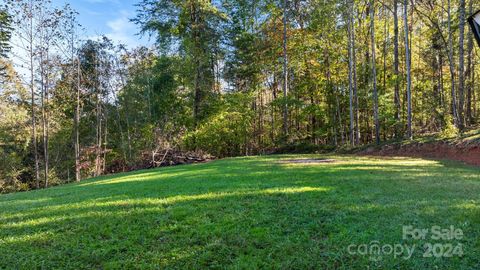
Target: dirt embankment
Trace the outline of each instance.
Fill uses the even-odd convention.
[[[408,144],[394,144],[377,147],[370,147],[358,153],[361,155],[384,156],[393,156],[416,157],[423,158],[444,159],[460,161],[471,165],[480,166],[480,142],[476,141],[451,142],[445,141],[437,141],[435,142],[421,143],[417,142]]]

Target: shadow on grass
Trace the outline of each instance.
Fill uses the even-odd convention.
[[[31,193],[17,194],[0,197],[0,250],[2,257],[0,268],[39,267],[80,269],[89,268],[194,268],[232,266],[239,268],[348,268],[353,265],[366,266],[372,263],[366,258],[345,254],[348,244],[378,240],[384,242],[402,241],[402,225],[413,224],[421,229],[435,225],[446,227],[452,225],[461,227],[468,238],[465,243],[471,250],[477,248],[479,232],[480,214],[478,202],[480,187],[478,169],[453,165],[449,163],[403,159],[389,161],[366,159],[351,160],[338,157],[340,163],[294,166],[280,165],[274,161],[279,157],[261,157],[223,160],[205,164],[144,171],[104,177],[77,184]],[[470,251],[461,262],[456,259],[434,261],[418,258],[412,261],[399,261],[386,259],[381,263],[388,268],[397,267],[470,266],[479,260]]]

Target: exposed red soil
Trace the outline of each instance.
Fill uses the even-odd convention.
[[[440,141],[437,142],[404,144],[404,145],[399,144],[387,145],[380,147],[371,147],[358,153],[361,155],[384,156],[394,156],[411,157],[454,160],[463,162],[471,165],[480,166],[480,143],[464,142],[455,143]]]

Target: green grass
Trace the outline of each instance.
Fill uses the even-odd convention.
[[[378,159],[363,157],[335,156],[337,163],[281,165],[277,160],[294,156],[271,156],[228,159],[203,164],[172,167],[108,176],[44,190],[0,196],[0,269],[157,269],[180,268],[195,269],[210,268],[253,269],[257,268],[280,269],[365,269],[369,266],[374,269],[480,269],[480,169],[450,162],[400,158]],[[447,258],[423,258],[423,249],[418,248],[411,259],[395,258],[391,255],[375,258],[346,252],[349,245],[371,243],[421,245],[427,242],[451,243],[444,241],[418,241],[402,238],[402,228],[405,224],[419,228],[429,228],[435,225],[446,228],[452,225],[464,232],[463,240],[451,242],[463,244],[464,256]]]

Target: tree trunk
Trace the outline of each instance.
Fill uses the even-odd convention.
[[[288,141],[288,103],[287,105],[288,97],[288,69],[287,40],[287,0],[284,0],[283,5],[283,93],[284,97],[283,120],[283,129],[285,140]]]
[[[101,124],[102,126],[100,103],[100,96],[98,92],[99,91],[97,88],[96,107],[96,147],[95,154],[96,152],[95,165],[95,176],[99,176],[100,175],[101,163],[101,159],[102,133],[102,129]]]
[[[79,133],[80,115],[80,80],[81,76],[80,65],[80,61],[77,57],[77,76],[76,81],[77,79],[76,92],[76,102],[74,118],[74,133],[75,162],[75,179],[78,183],[81,179],[80,156],[80,154]]]
[[[376,74],[377,76],[376,69],[376,50],[375,45],[376,47],[375,36],[375,9],[373,0],[370,0],[370,12],[371,30],[370,28],[371,34],[372,59],[372,79],[373,87],[374,109],[375,132],[376,144],[380,144],[380,128],[379,117],[378,102],[377,81]]]
[[[456,127],[460,127],[459,118],[457,110],[457,104],[455,86],[456,85],[455,80],[455,71],[453,55],[453,33],[451,25],[451,0],[448,0],[447,14],[448,16],[447,21],[448,19],[448,53],[449,63],[451,82],[451,105],[452,113],[454,124]]]
[[[30,73],[30,79],[31,101],[31,111],[32,133],[32,138],[34,155],[35,171],[35,178],[36,188],[39,189],[40,187],[39,164],[38,153],[38,148],[36,130],[36,125],[35,102],[35,91],[34,68],[34,53],[33,48],[34,44],[33,35],[34,37],[33,22],[33,16],[31,16],[29,20],[29,45],[30,67],[29,65]],[[34,13],[33,12],[33,7],[31,2],[30,4],[30,12]]]
[[[359,115],[359,103],[357,81],[357,74],[356,55],[356,51],[355,28],[355,2],[351,0],[350,5],[350,17],[351,47],[352,53],[351,57],[352,61],[352,77],[353,83],[352,81],[353,93],[353,105],[354,115],[353,115],[355,123],[354,130],[354,144],[359,145],[360,143],[360,138]]]
[[[412,126],[412,116],[411,93],[411,71],[410,54],[409,37],[408,14],[408,0],[404,0],[404,11],[403,18],[404,16],[405,36],[405,42],[406,62],[407,84],[407,136],[410,141],[413,137]]]
[[[201,96],[200,77],[200,72],[201,74],[200,65],[200,61],[196,59],[196,69],[195,80],[194,85],[195,83],[194,90],[194,110],[193,110],[195,126],[197,126],[200,120],[200,108]]]
[[[354,51],[352,39],[352,24],[353,20],[350,18],[353,16],[352,11],[352,7],[349,7],[348,16],[348,21],[347,25],[348,29],[348,42],[349,64],[349,71],[348,75],[349,83],[349,102],[350,124],[350,142],[353,147],[355,144],[355,137],[354,114],[354,95],[353,91],[354,87],[353,76],[353,51]],[[353,2],[349,2],[350,5],[353,5]]]
[[[102,174],[105,174],[106,164],[107,151],[108,141],[108,117],[107,112],[108,111],[104,110],[104,123],[105,121],[104,128],[104,133],[103,152],[103,157],[101,171]]]
[[[394,91],[395,118],[396,122],[395,127],[395,137],[400,138],[400,113],[401,109],[400,100],[400,89],[399,66],[399,36],[398,13],[398,0],[394,0],[394,39],[394,78],[395,82]]]
[[[472,90],[473,86],[472,81],[472,61],[474,56],[473,53],[473,36],[471,31],[468,31],[467,40],[467,68],[465,81],[467,82],[467,89],[466,112],[466,117],[465,115],[467,125],[472,125],[473,123],[472,108]],[[473,0],[469,0],[469,14],[473,14]]]
[[[464,87],[465,83],[464,76],[464,40],[465,18],[465,0],[460,0],[459,5],[459,72],[459,90],[458,88],[459,100],[458,108],[459,126],[460,130],[463,130],[464,126],[464,103],[465,99],[464,94]]]
[[[98,71],[100,65],[98,64],[98,60],[96,57],[95,64],[96,80],[97,80],[95,89],[96,93],[96,139],[95,156],[96,154],[95,163],[95,175],[93,176],[99,176],[101,172],[101,166],[102,132],[102,128],[101,107],[101,103],[100,86],[98,80],[99,80]]]
[[[194,91],[194,95],[193,114],[195,128],[199,124],[200,120],[200,104],[203,97],[202,94],[201,80],[202,64],[200,57],[201,57],[200,52],[201,48],[200,39],[200,26],[198,10],[196,5],[193,0],[190,4],[191,13],[190,18],[192,26],[192,37],[194,42],[194,46],[195,46],[193,55],[195,62],[195,66]]]
[[[48,182],[49,163],[48,142],[49,144],[48,135],[48,120],[47,109],[46,107],[48,103],[48,74],[47,69],[49,68],[44,66],[48,65],[48,58],[46,59],[43,58],[44,52],[41,52],[40,63],[41,67],[40,68],[41,78],[40,83],[41,81],[41,105],[42,121],[43,143],[44,165],[44,187],[48,189],[49,180]]]

